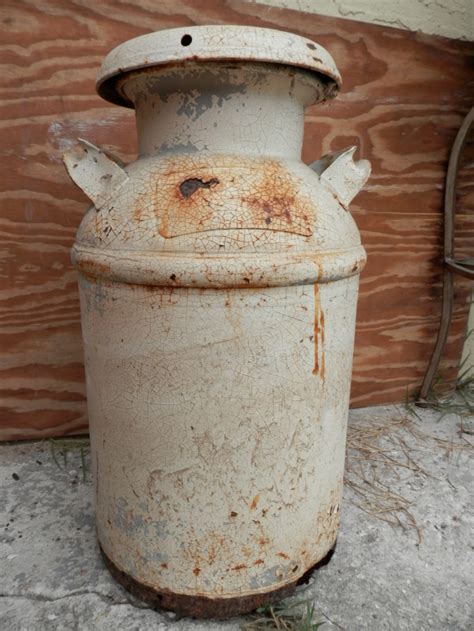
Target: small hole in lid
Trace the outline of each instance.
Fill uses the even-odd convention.
[[[185,34],[181,39],[181,45],[184,46],[188,46],[191,44],[192,40],[192,36],[188,34]]]

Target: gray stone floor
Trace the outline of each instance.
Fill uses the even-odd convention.
[[[439,412],[416,410],[421,418],[413,417],[407,427],[401,420],[407,415],[403,407],[389,406],[352,411],[350,422],[352,441],[373,444],[374,437],[366,429],[382,428],[385,435],[377,445],[383,451],[351,449],[338,547],[330,563],[315,574],[308,585],[298,589],[297,598],[313,599],[324,629],[369,630],[474,630],[473,596],[472,529],[473,522],[472,481],[472,418],[464,419],[465,434],[460,432],[460,417],[451,415],[439,420]],[[66,468],[58,468],[51,455],[50,445],[47,441],[0,445],[0,504],[2,511],[0,554],[0,627],[1,631],[76,630],[128,630],[179,631],[184,630],[239,631],[246,619],[233,619],[225,622],[178,620],[171,614],[152,611],[131,597],[112,580],[99,557],[90,502],[90,480],[83,481],[80,453],[70,454]],[[402,525],[391,525],[379,517],[391,521],[399,519]],[[387,488],[388,497],[381,495],[380,489]]]

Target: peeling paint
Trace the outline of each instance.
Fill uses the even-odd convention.
[[[335,542],[338,523],[358,280],[365,258],[357,229],[345,207],[367,176],[367,167],[353,160],[353,149],[321,160],[312,170],[300,161],[305,106],[329,96],[327,86],[336,84],[328,52],[304,38],[254,29],[256,47],[267,41],[294,42],[293,52],[274,49],[274,55],[295,55],[291,67],[250,56],[248,61],[210,59],[200,71],[197,57],[179,66],[150,64],[165,39],[181,32],[171,35],[162,33],[147,53],[145,63],[114,79],[115,98],[135,103],[141,157],[126,168],[94,146],[83,142],[83,155],[68,154],[70,174],[97,204],[87,213],[78,232],[72,258],[80,271],[80,289],[91,438],[97,458],[95,473],[98,535],[108,566],[123,584],[194,615],[241,611],[294,589],[297,580],[326,555]],[[229,27],[214,26],[200,31],[204,38],[221,36]]]
[[[180,192],[184,198],[188,198],[192,195],[199,189],[209,189],[217,185],[220,181],[216,178],[211,178],[210,180],[206,181],[196,178],[188,178],[182,182],[179,186]]]

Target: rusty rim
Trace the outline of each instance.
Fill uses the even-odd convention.
[[[298,585],[307,583],[314,571],[327,564],[333,555],[336,545],[335,543],[331,550],[318,562],[309,569],[298,579],[280,588],[263,593],[241,597],[225,598],[212,598],[201,596],[193,596],[178,594],[166,589],[157,590],[141,583],[117,567],[113,561],[109,558],[100,545],[100,550],[106,566],[114,579],[133,595],[154,609],[161,609],[175,611],[180,617],[205,618],[213,618],[222,619],[242,614],[247,613],[263,605],[269,604],[292,595]]]

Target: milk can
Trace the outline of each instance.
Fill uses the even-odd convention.
[[[127,166],[85,140],[64,156],[67,171],[93,202],[79,228],[72,255],[79,274],[95,505],[98,539],[109,569],[122,584],[151,604],[196,617],[226,617],[291,593],[297,582],[329,553],[335,544],[340,508],[358,281],[366,256],[348,206],[370,174],[368,161],[354,161],[355,146],[326,156],[308,166],[301,161],[304,108],[335,96],[341,79],[331,56],[317,43],[289,33],[245,26],[203,26],[155,32],[125,42],[106,56],[97,81],[98,93],[110,102],[135,109],[140,157]]]

